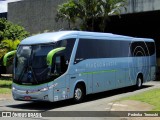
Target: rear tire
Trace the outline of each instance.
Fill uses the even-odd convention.
[[[143,80],[141,76],[140,75],[137,77],[136,88],[138,89],[142,88]]]
[[[79,85],[76,85],[74,92],[74,102],[79,103],[83,101],[85,96],[85,89],[81,84],[77,84]]]

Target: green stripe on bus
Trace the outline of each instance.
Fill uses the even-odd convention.
[[[82,75],[91,74],[98,74],[108,72],[116,72],[118,70],[102,70],[104,71],[91,72],[86,72],[82,73]]]

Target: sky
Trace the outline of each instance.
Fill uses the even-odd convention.
[[[7,12],[8,6],[9,1],[10,2],[21,1],[19,0],[0,0],[0,13]]]

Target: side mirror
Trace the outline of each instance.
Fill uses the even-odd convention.
[[[47,56],[47,65],[51,67],[52,65],[52,59],[53,57],[56,53],[65,49],[65,47],[58,47],[60,48],[56,48],[50,51]],[[58,61],[58,58],[57,59]]]
[[[3,65],[6,66],[7,66],[7,61],[9,56],[12,56],[16,54],[17,50],[16,50],[9,52],[4,55],[3,60]]]

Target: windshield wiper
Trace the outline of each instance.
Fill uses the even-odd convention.
[[[32,66],[29,66],[29,71],[30,69],[33,75],[33,80],[36,81],[37,84],[38,82],[36,78],[36,76],[33,70]]]
[[[27,69],[27,65],[25,65],[19,77],[18,76],[18,81],[20,81],[20,80],[24,74]]]

